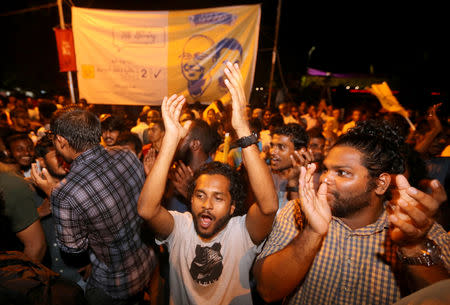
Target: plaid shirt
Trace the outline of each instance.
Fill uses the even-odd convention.
[[[141,291],[148,282],[150,275],[155,263],[152,250],[143,243],[139,235],[142,221],[137,212],[137,203],[145,178],[143,166],[133,153],[125,150],[114,149],[105,150],[102,146],[98,145],[81,154],[72,163],[70,172],[52,193],[51,200],[53,214],[55,218],[57,239],[60,248],[64,251],[70,253],[80,253],[88,249],[92,266],[92,272],[87,285],[103,289],[106,293],[114,298],[124,299]]]
[[[400,266],[392,243],[388,236],[388,223],[385,211],[376,222],[360,229],[352,230],[338,218],[333,217],[330,226],[328,233],[307,274],[301,285],[285,300],[287,304],[353,304],[357,305],[366,304],[392,304],[401,297],[400,288],[396,279]],[[258,259],[268,256],[284,248],[299,232],[294,222],[294,201],[290,201],[278,214],[273,230]],[[436,242],[441,248],[446,269],[450,271],[450,237],[439,224],[434,224],[427,236]]]

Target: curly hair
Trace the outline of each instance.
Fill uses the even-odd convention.
[[[405,152],[405,139],[391,123],[385,120],[368,120],[359,122],[356,126],[352,128],[346,133],[339,137],[333,147],[340,146],[347,146],[352,147],[361,152],[364,156],[362,161],[364,166],[367,168],[371,177],[378,177],[381,173],[398,174],[404,173],[405,167],[405,162],[404,158]]]
[[[290,140],[294,145],[295,150],[297,150],[303,147],[306,147],[309,141],[309,136],[306,131],[304,127],[302,125],[295,123],[288,123],[288,124],[280,126],[274,130],[273,134],[282,135],[286,136],[290,138]]]
[[[190,203],[196,186],[197,179],[202,175],[221,175],[227,178],[230,182],[229,189],[232,201],[231,204],[235,205],[235,210],[234,215],[241,215],[244,208],[244,202],[247,196],[247,192],[244,186],[244,182],[240,174],[227,164],[216,161],[212,161],[203,165],[195,172],[193,177],[190,181],[188,187],[188,195],[187,197]]]

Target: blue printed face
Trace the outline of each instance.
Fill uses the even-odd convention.
[[[212,58],[213,44],[208,38],[200,36],[190,39],[186,44],[183,50],[183,53],[181,57],[181,70],[183,75],[187,80],[192,81],[196,81],[200,80],[205,77],[205,75],[211,68],[213,64]]]

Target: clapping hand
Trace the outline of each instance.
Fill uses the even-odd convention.
[[[395,180],[397,188],[394,192],[394,196],[390,203],[389,210],[389,220],[392,226],[390,234],[393,241],[401,245],[417,244],[421,242],[430,229],[434,222],[433,217],[438,209],[440,204],[438,199],[442,197],[442,192],[446,192],[437,180],[433,180],[430,184],[432,191],[431,195],[421,191],[411,186],[407,180],[403,175],[397,175]]]
[[[307,220],[306,227],[317,234],[323,236],[327,233],[332,216],[330,207],[327,201],[327,183],[322,183],[316,193],[313,181],[313,176],[317,166],[313,163],[306,167],[302,166],[300,169],[299,188],[299,197],[302,210]]]
[[[48,172],[46,168],[43,168],[42,171],[39,170],[36,163],[32,163],[31,168],[31,177],[34,184],[35,185],[41,189],[49,198],[50,196],[52,191],[55,186],[57,185],[59,181],[51,176],[49,172]]]
[[[192,121],[188,121],[183,125],[180,124],[179,119],[181,112],[182,108],[186,101],[185,97],[181,95],[179,97],[175,94],[168,98],[164,97],[161,107],[162,117],[164,121],[165,131],[165,137],[176,139],[178,143],[178,141],[185,137],[189,130],[190,125]]]
[[[232,101],[232,117],[231,122],[233,127],[236,131],[239,137],[240,132],[243,136],[247,136],[250,134],[250,130],[248,121],[246,117],[246,106],[247,102],[243,86],[244,81],[243,80],[238,64],[233,64],[230,62],[226,62],[226,67],[224,71],[227,78],[225,81],[225,83],[231,95]]]
[[[308,164],[312,163],[313,158],[312,153],[311,151],[306,149],[307,148],[301,148],[299,151],[295,150],[293,154],[289,156],[292,162],[292,167],[288,170],[288,174],[287,177],[288,181],[295,180],[295,185],[296,183],[297,185],[300,172],[300,168],[302,167],[306,167]]]
[[[144,170],[146,175],[148,175],[150,172],[156,160],[157,153],[155,148],[151,147],[145,156],[143,160]]]
[[[170,178],[177,191],[184,197],[187,198],[188,189],[188,185],[194,174],[193,173],[192,169],[188,166],[186,166],[181,160],[179,161],[178,161],[175,167],[172,167],[171,172]]]

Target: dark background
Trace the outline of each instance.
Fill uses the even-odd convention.
[[[282,0],[278,47],[280,63],[275,70],[274,89],[280,88],[284,82],[293,93],[299,90],[301,77],[305,74],[307,66],[335,73],[364,73],[387,78],[391,88],[397,92],[397,97],[404,106],[417,109],[422,109],[437,102],[448,103],[449,72],[448,19],[445,8],[432,2],[413,4],[399,4],[379,2],[349,2],[329,3],[318,1],[311,2],[292,0]],[[45,0],[15,0],[1,3],[0,8],[0,23],[2,42],[2,53],[0,67],[0,88],[7,89],[18,87],[38,92],[42,90],[68,95],[67,74],[59,72],[56,44],[52,28],[60,24],[57,6],[16,14],[10,13],[41,5],[56,3]],[[271,59],[274,42],[278,1],[198,1],[76,0],[64,0],[65,23],[70,24],[70,3],[80,7],[132,10],[164,10],[187,9],[262,3],[262,13],[257,64],[255,76],[254,87],[265,87],[264,93],[253,91],[252,98],[266,99],[270,73]],[[315,49],[310,58],[308,53],[314,45]],[[340,92],[339,87],[331,92]],[[361,97],[364,102],[364,93],[355,99]]]

